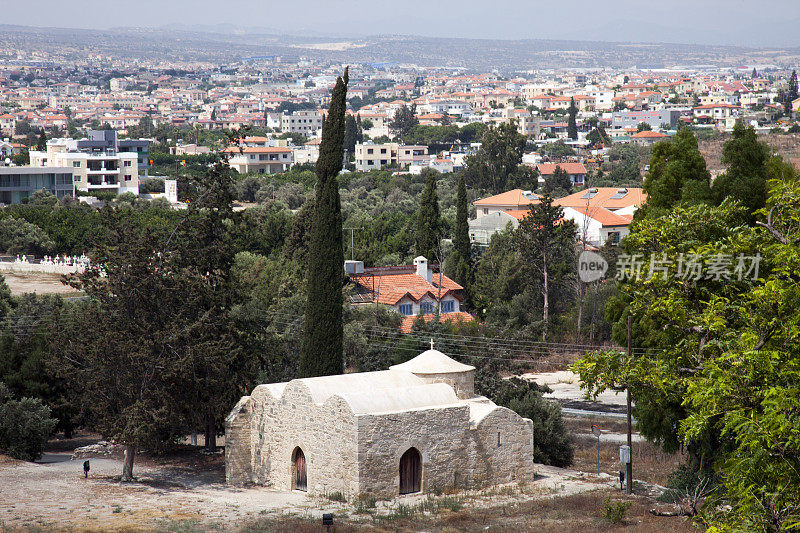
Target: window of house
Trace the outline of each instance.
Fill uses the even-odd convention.
[[[381,154],[385,154],[386,153],[386,149],[384,148],[381,149]]]
[[[373,154],[373,150],[374,151],[372,148],[368,148],[370,149],[367,149],[367,153],[369,154]]]
[[[80,161],[73,161],[73,167],[75,168],[79,168],[81,165]]]
[[[425,302],[420,305],[420,309],[422,310],[423,314],[432,314],[434,310],[434,305],[430,302]]]
[[[488,208],[484,208],[483,210],[483,214],[485,215],[488,214],[488,210],[489,212]]]
[[[124,176],[124,180],[127,181],[131,181],[132,177],[131,175],[127,174]]]
[[[129,160],[125,160],[124,162],[124,166],[126,167],[130,167],[132,164],[133,163]]]
[[[399,307],[399,312],[404,315],[408,316],[412,315],[413,311],[413,309],[412,304],[401,304]]]
[[[454,303],[456,303],[452,300],[447,300],[449,301],[445,301],[441,302],[441,308],[440,308],[442,313],[449,313],[454,312],[454,307],[455,309]]]

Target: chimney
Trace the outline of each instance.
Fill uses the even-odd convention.
[[[432,282],[432,273],[428,266],[428,261],[424,256],[419,256],[414,259],[414,264],[416,267],[416,274],[422,277],[428,281],[428,282]]]

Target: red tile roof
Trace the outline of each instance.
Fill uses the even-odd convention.
[[[637,133],[631,137],[635,139],[642,138],[666,138],[670,136],[659,132],[646,130]]]
[[[466,312],[456,312],[452,313],[443,313],[439,315],[441,322],[471,322],[475,320],[475,317]],[[399,330],[403,333],[407,333],[411,332],[414,323],[418,316],[405,316]],[[434,319],[436,315],[432,314],[422,315],[425,322],[429,322]]]
[[[627,188],[627,194],[619,198],[610,198],[617,193],[619,189],[615,187],[597,187],[597,192],[591,199],[583,198],[590,189],[580,191],[562,198],[553,201],[553,205],[565,207],[590,207],[599,206],[611,210],[619,209],[633,205],[640,206],[646,202],[647,196],[640,188]]]
[[[592,207],[580,206],[570,206],[569,208],[579,212],[584,215],[599,222],[603,227],[614,226],[628,226],[630,223],[630,219],[616,214],[603,207],[596,206]]]
[[[537,195],[533,200],[526,197],[522,189],[515,189],[500,194],[475,201],[473,204],[477,206],[491,205],[524,207],[533,203],[538,203],[539,199]]]
[[[416,274],[413,266],[398,271],[396,267],[392,269],[368,269],[365,275],[352,277],[353,281],[368,291],[375,291],[378,295],[378,303],[394,306],[406,296],[417,302],[426,295],[436,300],[440,295],[439,286],[440,274],[434,273],[431,282]],[[443,298],[450,293],[460,301],[464,299],[461,293],[463,287],[446,276],[441,274],[441,297]]]
[[[537,165],[537,168],[541,175],[552,175],[555,171],[556,167],[559,167],[570,175],[577,174],[586,174],[587,170],[582,163],[545,163]]]

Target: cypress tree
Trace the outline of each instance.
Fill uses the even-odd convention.
[[[756,79],[758,76],[757,69],[754,67],[751,75],[752,79]]]
[[[471,256],[471,244],[469,235],[467,197],[464,174],[459,177],[457,192],[457,204],[456,223],[454,239],[454,248],[462,257],[468,260]]]
[[[37,151],[41,151],[43,152],[47,150],[47,139],[46,134],[44,129],[42,129],[36,147]]]
[[[417,225],[415,235],[415,247],[417,255],[426,257],[429,261],[433,261],[437,256],[437,252],[441,235],[441,221],[438,200],[436,172],[428,172],[426,178],[426,184],[421,196],[417,220]]]
[[[798,80],[796,71],[793,71],[789,82],[785,104],[785,111],[790,117],[792,113],[792,102],[798,98]]]
[[[347,115],[345,122],[344,147],[347,150],[348,158],[354,154],[355,146],[358,141],[358,127],[356,119],[353,115]]]
[[[574,101],[572,97],[569,110],[568,129],[568,137],[571,139],[576,140],[578,137],[577,125],[576,120],[577,112],[577,108]]]
[[[455,232],[453,240],[454,248],[452,256],[448,261],[452,266],[449,270],[455,280],[465,288],[465,292],[469,295],[469,290],[472,280],[471,243],[469,235],[467,197],[465,181],[463,174],[459,178],[457,193],[457,207]]]
[[[342,313],[343,299],[342,292],[343,270],[342,218],[337,176],[343,164],[346,99],[346,94],[349,77],[347,67],[342,78],[338,78],[332,96],[328,115],[324,123],[319,155],[316,166],[317,181],[315,206],[310,237],[308,283],[305,323],[300,362],[300,375],[307,377],[339,374],[343,372],[343,322]]]

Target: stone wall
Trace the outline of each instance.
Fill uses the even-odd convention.
[[[473,482],[478,485],[495,484],[524,481],[533,482],[535,477],[533,455],[533,424],[531,420],[523,418],[513,411],[503,407],[497,407],[478,423],[477,428],[471,431],[473,442],[471,450],[471,462],[473,473]]]
[[[243,485],[251,482],[252,471],[251,466],[251,426],[252,404],[250,397],[246,396],[241,398],[229,415],[226,417],[225,424],[226,439],[225,444],[225,460],[226,482],[233,485]]]
[[[346,402],[337,396],[330,397],[323,405],[316,405],[306,385],[299,381],[293,381],[286,385],[280,397],[276,397],[264,386],[256,387],[252,396],[254,401],[253,414],[255,422],[252,427],[251,439],[252,445],[253,481],[280,490],[292,490],[292,455],[298,446],[306,457],[308,490],[309,494],[325,494],[338,491],[351,496],[358,493],[357,443],[355,418]]]
[[[454,390],[459,399],[468,399],[475,396],[474,389],[474,371],[460,371],[462,372],[445,373],[427,374],[414,372],[414,374],[426,383],[444,383],[450,385]]]
[[[358,460],[360,468],[360,492],[368,493],[375,497],[388,498],[396,497],[399,493],[399,464],[401,456],[411,447],[415,447],[422,454],[422,492],[429,492],[435,489],[444,490],[453,486],[459,471],[463,469],[463,475],[468,475],[468,453],[471,447],[469,432],[469,407],[465,405],[415,410],[397,413],[366,415],[358,416],[359,439],[358,444]]]
[[[393,498],[399,494],[399,464],[401,456],[413,446],[422,454],[422,492],[455,488],[461,489],[504,483],[534,480],[533,449],[533,424],[509,409],[498,407],[471,422],[469,404],[417,409],[398,412],[354,415],[348,403],[338,396],[332,396],[322,405],[315,404],[310,392],[301,380],[285,384],[259,385],[249,397],[243,397],[226,419],[226,482],[239,486],[251,482],[287,491],[292,489],[292,458],[296,447],[302,448],[307,464],[308,493],[324,495],[338,490],[351,499],[362,492],[379,498]]]

